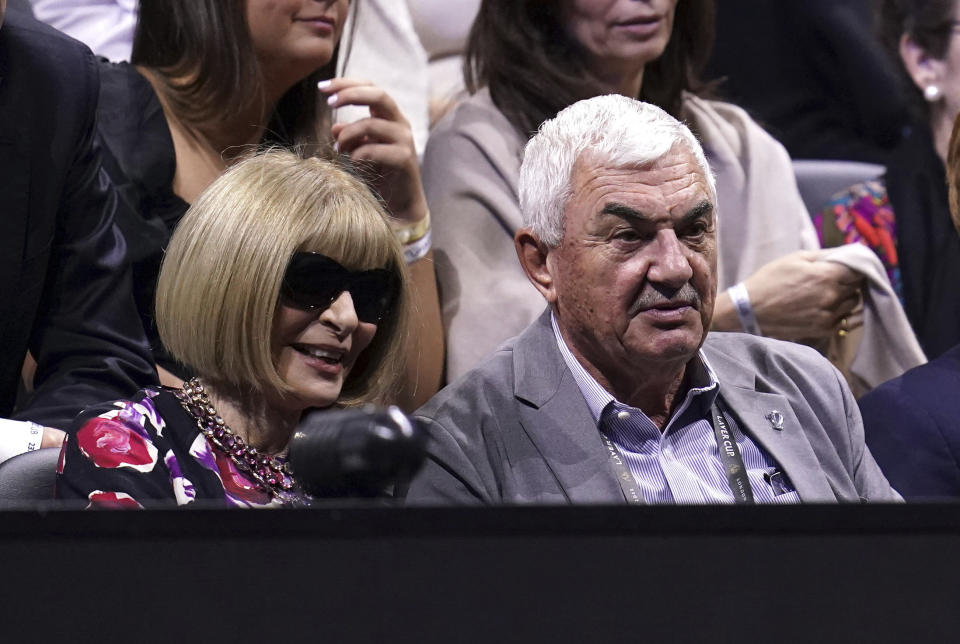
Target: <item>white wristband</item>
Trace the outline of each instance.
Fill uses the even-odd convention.
[[[405,245],[403,248],[404,259],[408,265],[413,263],[426,256],[432,246],[432,231],[428,229],[424,236],[415,241]]]
[[[745,332],[755,335],[762,335],[761,331],[754,313],[747,290],[742,282],[728,288],[727,292],[730,297],[742,327]]]
[[[40,449],[43,436],[43,426],[27,421],[18,421],[0,418],[0,462],[24,452]]]

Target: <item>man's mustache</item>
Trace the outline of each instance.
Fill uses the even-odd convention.
[[[697,310],[701,309],[702,299],[700,295],[690,282],[685,283],[681,288],[675,290],[648,282],[643,288],[629,310],[630,316],[645,310],[655,308],[667,308],[685,306],[690,306]]]

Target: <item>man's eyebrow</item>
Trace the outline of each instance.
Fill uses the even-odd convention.
[[[607,202],[601,210],[601,214],[607,214],[630,220],[635,220],[641,223],[650,221],[651,219],[648,215],[634,208],[618,202]],[[699,219],[711,219],[714,211],[714,205],[708,200],[703,200],[691,208],[681,219],[680,224],[686,224]]]
[[[629,219],[638,220],[642,222],[647,222],[651,218],[642,212],[624,204],[616,202],[607,202],[601,210],[601,214],[606,214],[616,216],[625,219]]]
[[[714,211],[714,206],[709,200],[703,200],[688,211],[681,219],[680,224],[687,224],[699,219],[708,219],[712,220],[712,216]]]

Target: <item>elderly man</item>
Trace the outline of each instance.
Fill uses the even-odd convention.
[[[527,146],[518,186],[525,227],[516,233],[515,245],[525,273],[549,304],[542,316],[480,366],[444,390],[417,413],[434,435],[431,458],[406,492],[409,502],[564,503],[793,503],[898,499],[867,449],[857,407],[841,376],[825,359],[806,347],[742,334],[713,333],[707,341],[716,291],[716,228],[719,223],[713,178],[700,146],[688,129],[658,108],[620,96],[605,96],[575,103],[544,124]]]

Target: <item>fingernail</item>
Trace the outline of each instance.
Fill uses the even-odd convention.
[[[327,101],[328,105],[332,106],[336,104],[338,98],[338,94],[333,94],[328,97]]]
[[[333,145],[333,150],[338,153],[339,153],[339,147],[338,142],[334,142]]]
[[[329,80],[323,80],[318,82],[317,85],[318,89],[322,90],[327,88],[331,85],[332,81],[332,80],[327,79]]]

